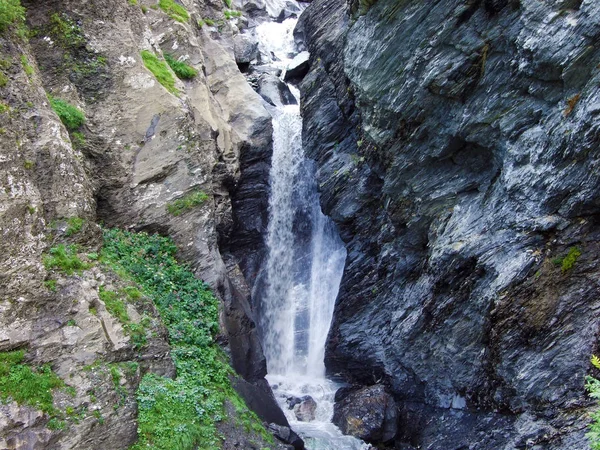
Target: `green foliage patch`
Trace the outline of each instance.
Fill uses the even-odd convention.
[[[159,82],[162,85],[170,92],[176,95],[180,92],[175,87],[175,80],[166,63],[158,58],[153,52],[145,50],[140,53],[144,63],[144,64],[148,70],[150,70]]]
[[[198,73],[198,71],[192,67],[182,62],[175,59],[169,54],[164,55],[166,61],[178,78],[183,79],[193,79]]]
[[[83,218],[77,217],[71,217],[67,219],[67,228],[65,234],[66,236],[70,236],[75,234],[81,231],[82,228],[85,221]]]
[[[272,439],[253,414],[249,412],[232,388],[229,378],[233,371],[226,361],[226,357],[213,339],[218,331],[218,301],[206,284],[196,278],[188,267],[179,264],[175,258],[177,248],[169,238],[141,233],[132,233],[113,229],[104,231],[104,246],[102,252],[102,260],[116,271],[128,274],[155,303],[168,330],[173,357],[177,370],[177,378],[173,380],[148,373],[142,380],[137,395],[139,412],[138,419],[138,442],[131,450],[147,449],[172,450],[220,448],[221,440],[215,424],[225,419],[224,402],[229,399],[238,406],[241,417],[246,420],[267,439]]]
[[[48,96],[52,108],[56,113],[69,132],[73,132],[79,129],[85,122],[85,116],[79,109],[65,101],[51,96]]]
[[[20,0],[0,0],[0,32],[2,32],[14,23],[18,25],[24,23],[25,19],[25,8],[21,7]]]
[[[173,0],[159,0],[158,6],[170,17],[175,20],[181,22],[187,22],[189,19],[189,14],[186,9],[182,6],[178,4]]]
[[[181,198],[175,200],[167,204],[167,209],[169,213],[175,216],[178,216],[190,209],[203,204],[208,200],[209,196],[205,192],[201,191],[195,191],[188,194]]]
[[[144,320],[140,323],[136,323],[132,321],[128,313],[126,304],[118,293],[113,291],[106,290],[102,285],[99,290],[99,298],[103,301],[108,312],[119,320],[122,325],[125,332],[131,339],[136,349],[140,349],[147,344],[146,328],[146,324]],[[140,292],[135,288],[131,288],[135,291]],[[124,290],[124,295],[128,292]],[[133,297],[128,295],[131,299]]]
[[[552,259],[553,263],[557,266],[560,266],[563,273],[568,271],[572,269],[580,256],[582,255],[581,250],[577,247],[571,247],[566,255]]]
[[[12,400],[16,401],[19,405],[29,405],[49,414],[54,414],[57,412],[53,405],[53,400],[52,389],[63,387],[64,383],[51,369],[48,365],[37,368],[33,368],[28,365],[22,363],[25,353],[22,349],[17,351],[7,352],[0,353],[0,400],[4,402]]]
[[[590,424],[588,428],[588,432],[586,435],[590,443],[591,450],[600,450],[600,410],[596,410],[591,415],[592,422]],[[596,400],[600,400],[600,380],[590,376],[587,376],[585,386],[591,397]],[[591,363],[595,368],[600,369],[600,359],[594,354],[591,359]]]
[[[77,255],[77,247],[74,245],[67,246],[63,244],[57,246],[50,249],[49,254],[44,256],[43,263],[46,269],[56,269],[62,271],[67,275],[71,275],[76,272],[90,268],[89,264],[83,262]]]

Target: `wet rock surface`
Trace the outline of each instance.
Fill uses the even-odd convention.
[[[351,435],[373,444],[389,442],[396,437],[397,429],[397,414],[395,401],[392,396],[385,391],[385,387],[381,385],[370,386],[353,392],[347,393],[340,399],[336,396],[336,402],[332,421],[346,434]]]
[[[311,68],[301,84],[305,150],[319,165],[318,179],[323,210],[337,222],[349,252],[326,354],[327,370],[368,387],[377,379],[388,384],[399,408],[396,444],[425,448],[588,448],[584,436],[589,404],[583,386],[591,355],[597,347],[598,313],[598,225],[600,179],[593,168],[598,164],[600,52],[594,44],[600,36],[600,6],[595,2],[465,2],[446,0],[429,3],[380,0],[367,9],[356,2],[314,0],[301,19],[295,35],[311,53]],[[571,268],[564,268],[560,261],[576,247],[582,254]]]
[[[315,413],[317,406],[316,401],[312,397],[308,395],[298,399],[293,406],[291,406],[298,421],[309,422],[315,419]]]

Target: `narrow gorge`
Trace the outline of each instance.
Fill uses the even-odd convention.
[[[0,0],[0,409],[0,449],[146,449],[473,450],[520,449],[578,450],[600,448],[596,400],[600,394],[599,328],[600,324],[599,243],[600,177],[600,2],[589,0],[311,0]]]

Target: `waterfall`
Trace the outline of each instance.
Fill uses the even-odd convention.
[[[267,378],[293,429],[303,437],[308,449],[355,450],[369,448],[362,441],[342,434],[331,422],[335,392],[340,386],[325,377],[324,350],[346,258],[346,250],[332,221],[322,213],[315,178],[315,165],[304,157],[302,142],[302,119],[298,105],[282,105],[269,108],[273,118],[273,154],[270,174],[271,192],[269,203],[269,224],[267,232],[267,256],[254,298],[259,302],[259,324],[269,373]],[[293,29],[297,19],[287,19],[281,23],[266,22],[256,28],[263,64],[284,70],[297,53],[293,39]],[[311,419],[300,421],[288,404],[289,400],[306,398],[307,394],[318,404]],[[297,89],[290,85],[290,89],[295,97],[299,97]]]

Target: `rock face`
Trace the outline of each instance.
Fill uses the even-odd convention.
[[[385,391],[385,387],[381,385],[370,386],[351,393],[340,400],[336,399],[336,403],[332,420],[344,434],[351,435],[372,443],[385,443],[395,438],[397,431],[397,416],[396,405],[392,396]]]
[[[301,19],[296,35],[311,53],[311,69],[302,82],[305,151],[318,163],[323,210],[337,222],[349,253],[326,353],[327,370],[369,387],[377,379],[388,384],[398,405],[397,446],[411,445],[422,448],[586,448],[585,431],[588,402],[583,385],[597,341],[599,321],[598,212],[600,116],[600,49],[600,3],[588,1],[474,1],[442,0],[434,3],[388,0],[373,2],[314,0]]]
[[[74,398],[59,392],[55,397],[61,409],[75,412],[64,430],[49,427],[48,416],[12,403],[0,407],[0,448],[127,448],[136,440],[136,388],[146,372],[175,376],[166,335],[155,310],[144,301],[128,303],[127,310],[132,321],[151,320],[148,344],[140,350],[101,298],[101,288],[117,291],[127,288],[114,273],[95,262],[101,243],[101,231],[97,224],[171,235],[181,250],[180,255],[222,298],[223,343],[228,344],[234,368],[249,383],[260,384],[267,370],[249,302],[249,289],[240,267],[249,267],[260,258],[267,218],[268,170],[271,151],[271,119],[260,96],[246,82],[235,61],[234,37],[243,21],[226,21],[220,34],[196,25],[201,17],[223,18],[222,1],[180,1],[192,18],[179,23],[150,1],[126,2],[114,0],[84,5],[79,1],[61,0],[47,2],[24,1],[31,38],[24,41],[12,28],[0,33],[0,258],[0,351],[26,349],[26,362],[34,366],[48,363],[76,394]],[[161,61],[165,52],[195,68],[199,72],[193,80],[175,80],[169,92],[142,62],[141,51],[153,52]],[[79,256],[94,268],[70,275],[42,264],[51,249],[60,244],[77,246]],[[49,104],[47,95],[70,102],[85,113],[86,123],[75,132],[67,130]],[[204,202],[174,215],[173,202],[200,191],[208,195]],[[243,436],[235,436],[235,444],[247,449],[261,445]],[[122,383],[115,389],[113,372],[117,369]],[[70,230],[72,221],[82,221],[78,231]],[[226,435],[224,446],[234,446]]]

